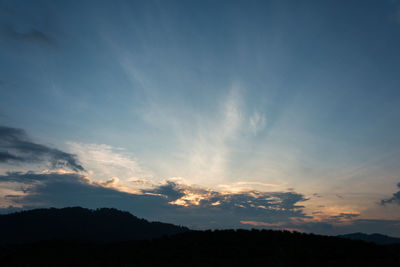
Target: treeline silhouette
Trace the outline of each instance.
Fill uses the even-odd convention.
[[[154,239],[112,242],[78,241],[74,238],[66,238],[62,240],[54,240],[20,244],[5,244],[0,246],[0,266],[400,266],[400,245],[381,246],[371,243],[335,237],[284,231],[262,230],[228,230],[206,231],[187,231],[187,228],[176,227],[184,231],[175,235],[167,235]],[[101,212],[109,211],[117,216],[121,214],[126,217],[130,215],[115,210],[101,209]],[[112,227],[120,228],[116,220]],[[24,224],[31,224],[28,220]],[[46,210],[55,212],[58,210]],[[103,233],[107,236],[111,233]],[[96,213],[100,211],[90,211]],[[128,235],[125,240],[129,240]]]

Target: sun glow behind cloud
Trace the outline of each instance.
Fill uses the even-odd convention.
[[[245,193],[257,199],[260,193],[265,192],[280,192],[288,190],[287,185],[283,184],[277,184],[254,181],[243,181],[229,182],[229,179],[219,179],[226,182],[222,184],[210,183],[210,188],[205,188],[206,180],[201,180],[202,186],[192,186],[196,180],[177,177],[168,178],[166,179],[154,177],[151,171],[143,171],[143,167],[139,165],[138,160],[133,158],[121,149],[117,149],[110,146],[104,145],[68,143],[71,152],[78,155],[80,160],[88,170],[88,175],[94,178],[87,177],[90,181],[94,180],[97,185],[118,190],[118,191],[141,195],[142,194],[157,195],[161,196],[163,195],[148,191],[171,182],[176,183],[177,188],[181,189],[182,196],[174,200],[167,202],[171,205],[175,205],[185,207],[194,207],[206,203],[210,206],[220,206],[226,199],[213,199],[216,195],[227,196]],[[336,196],[332,199],[328,198],[325,194],[323,198],[314,196],[305,201],[303,210],[311,219],[303,220],[303,222],[330,222],[334,224],[350,224],[354,219],[363,218],[360,214],[360,206],[356,205],[351,205]],[[225,133],[237,133],[240,120],[239,111],[232,106],[237,106],[236,102],[231,100],[237,97],[236,92],[227,103],[228,108],[226,108],[228,115],[224,116],[232,120],[224,126]],[[235,205],[242,208],[275,209],[275,206],[266,206],[261,204],[245,203],[237,202]],[[279,200],[270,195],[267,200],[271,203]],[[192,164],[198,169],[205,168],[207,164],[202,165],[200,164]],[[344,203],[340,206],[336,205],[338,200]],[[214,172],[202,172],[205,176]],[[358,215],[356,216],[344,216],[347,214]],[[222,141],[219,147],[223,147],[224,143]],[[226,135],[226,138],[231,137],[233,135]],[[181,167],[185,168],[184,163]],[[194,167],[192,171],[197,170]],[[114,174],[118,173],[119,177]],[[227,140],[223,138],[221,140]]]

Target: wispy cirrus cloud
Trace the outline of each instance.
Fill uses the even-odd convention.
[[[123,148],[119,148],[104,144],[91,144],[72,142],[68,142],[67,145],[69,151],[76,155],[85,167],[91,177],[95,177],[96,180],[101,180],[108,179],[115,177],[123,181],[134,180],[153,177],[153,175],[151,171],[145,169],[139,161],[130,154],[127,153]]]
[[[188,179],[193,183],[200,183],[204,185],[215,185],[219,183],[231,182],[232,178],[230,164],[234,161],[237,142],[246,142],[263,130],[266,124],[266,116],[262,107],[247,106],[245,99],[248,88],[239,80],[233,79],[221,88],[215,88],[215,96],[206,95],[202,96],[206,103],[202,102],[203,108],[199,109],[195,106],[173,94],[165,96],[165,91],[173,91],[171,87],[183,88],[187,87],[182,79],[176,79],[181,82],[161,86],[153,79],[154,71],[141,61],[141,55],[138,55],[128,47],[124,47],[106,38],[121,67],[132,87],[141,92],[143,101],[135,106],[135,113],[142,118],[144,123],[148,126],[163,134],[161,146],[172,152],[169,156],[158,159],[157,155],[153,158],[151,164],[165,177],[179,176]],[[169,77],[177,74],[169,69],[159,70],[160,79],[163,80],[165,75]],[[196,85],[200,91],[206,92],[210,88],[202,88],[202,85]],[[151,59],[154,55],[149,54],[146,61]],[[144,46],[144,53],[148,52]]]
[[[252,132],[255,136],[256,135],[265,128],[266,124],[266,115],[257,111],[254,111],[252,115],[249,118],[249,128]]]
[[[239,85],[233,85],[229,91],[225,99],[221,101],[220,106],[219,113],[216,121],[210,121],[204,117],[198,118],[198,128],[197,133],[193,138],[183,139],[183,148],[185,151],[188,167],[188,172],[185,176],[198,179],[197,181],[206,179],[209,182],[223,181],[228,177],[228,163],[231,157],[232,149],[231,145],[238,136],[244,115],[241,106],[243,105],[241,97],[241,89]]]
[[[163,109],[161,105],[147,113],[146,117],[151,123],[159,125],[164,125],[169,121],[169,126],[177,139],[177,148],[173,158],[178,160],[174,162],[172,160],[164,171],[169,177],[180,176],[190,180],[190,182],[211,186],[232,182],[232,164],[239,157],[240,149],[238,149],[238,144],[244,144],[251,141],[249,136],[255,135],[261,132],[265,126],[266,122],[265,114],[257,111],[253,114],[249,114],[244,100],[246,89],[240,82],[233,82],[223,95],[216,100],[213,106],[206,112],[196,113],[186,112],[184,116],[174,114],[180,114],[177,112]],[[213,114],[209,114],[213,110]],[[171,166],[172,170],[168,168]]]

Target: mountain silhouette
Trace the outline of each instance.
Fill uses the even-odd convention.
[[[360,240],[373,243],[380,245],[400,244],[400,238],[391,237],[389,236],[376,233],[372,234],[368,234],[357,232],[359,233],[354,233],[342,235],[339,235],[338,237],[355,240]]]
[[[129,213],[110,208],[104,208],[93,210],[77,207],[70,207],[59,209],[54,208],[44,209],[38,209],[3,215],[0,215],[0,244],[34,242],[48,240],[70,240],[100,242],[112,242],[149,239],[186,232],[188,228],[165,223],[155,222],[150,222],[144,219],[140,219]]]

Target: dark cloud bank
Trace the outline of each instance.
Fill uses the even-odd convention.
[[[78,162],[75,155],[64,152],[60,150],[48,147],[44,145],[38,144],[30,140],[24,130],[8,127],[0,126],[0,163],[50,163],[52,168],[68,168],[74,171],[84,171],[84,169]]]
[[[344,214],[333,216],[332,221],[322,222],[313,222],[310,217],[306,216],[298,202],[306,200],[303,195],[291,192],[278,192],[264,193],[255,191],[236,194],[224,194],[214,191],[207,191],[210,197],[201,201],[196,205],[186,206],[170,204],[186,195],[189,191],[195,193],[205,189],[195,188],[170,182],[145,191],[141,194],[122,192],[112,188],[106,188],[100,183],[91,182],[86,176],[75,173],[54,173],[13,172],[0,176],[0,182],[11,182],[23,184],[21,188],[22,195],[9,195],[5,197],[16,206],[22,206],[24,210],[41,207],[52,207],[81,206],[89,208],[112,207],[131,212],[137,216],[152,220],[168,222],[187,226],[195,229],[218,228],[266,228],[278,229],[287,228],[302,231],[333,235],[354,232],[364,232],[369,233],[380,232],[396,236],[400,235],[399,227],[400,221],[396,220],[376,220],[356,219],[350,224],[338,225],[334,223],[336,217],[353,218],[358,215]],[[266,222],[271,225],[258,226],[250,224],[242,224],[243,221]],[[3,210],[4,213],[18,210],[12,207]],[[220,201],[219,205],[212,204]]]
[[[143,190],[140,194],[123,192],[111,187],[106,183],[93,182],[80,171],[85,171],[74,155],[33,142],[23,130],[0,126],[0,163],[15,165],[26,163],[50,164],[54,168],[68,169],[74,172],[54,172],[38,173],[30,171],[26,172],[9,172],[0,176],[0,183],[14,184],[18,194],[6,196],[7,202],[12,203],[11,207],[0,209],[0,213],[6,213],[22,209],[28,209],[44,207],[55,207],[80,206],[89,208],[110,207],[128,211],[137,216],[152,220],[168,222],[187,226],[195,229],[216,228],[269,228],[276,229],[289,228],[323,234],[339,234],[362,231],[368,233],[377,232],[400,236],[400,220],[371,220],[357,219],[358,214],[350,214],[344,213],[330,218],[324,222],[318,222],[312,221],[312,217],[305,214],[303,207],[300,203],[307,200],[304,195],[294,192],[270,192],[248,191],[240,193],[225,193],[168,181],[160,185],[156,185],[151,189]],[[388,199],[382,200],[382,204],[399,202],[399,191]],[[342,219],[351,219],[352,223],[343,225],[337,224]]]
[[[25,208],[44,207],[84,206],[89,208],[106,207],[113,207],[129,211],[138,216],[153,220],[158,220],[191,226],[197,228],[213,228],[242,227],[241,220],[268,220],[276,222],[287,220],[291,217],[305,217],[301,210],[302,206],[296,204],[304,199],[303,195],[292,192],[266,193],[252,192],[237,194],[222,194],[215,191],[209,192],[212,197],[200,201],[198,205],[185,206],[170,204],[186,194],[190,190],[195,193],[202,189],[183,186],[170,181],[151,190],[147,190],[140,194],[132,194],[105,187],[101,184],[92,182],[83,175],[72,173],[54,173],[12,172],[0,177],[0,182],[11,182],[23,184],[23,195],[9,195],[5,197],[17,206],[21,206]],[[217,201],[220,205],[214,205]]]
[[[394,193],[392,197],[390,198],[381,200],[381,204],[383,205],[392,203],[399,204],[400,206],[400,191],[399,191],[395,193]],[[400,183],[397,184],[398,189],[400,189]]]

